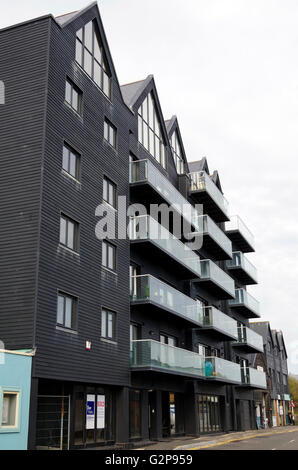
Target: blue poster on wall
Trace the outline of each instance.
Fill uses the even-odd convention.
[[[95,395],[87,395],[86,408],[86,429],[94,429],[95,425]]]

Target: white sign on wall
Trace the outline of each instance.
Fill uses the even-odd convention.
[[[104,429],[105,427],[105,395],[97,395],[97,429]]]

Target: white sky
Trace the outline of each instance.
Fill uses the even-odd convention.
[[[207,156],[210,170],[218,169],[223,189],[230,203],[230,213],[240,215],[256,236],[257,252],[247,256],[258,267],[259,285],[248,289],[261,303],[262,320],[270,320],[272,328],[283,329],[288,352],[290,370],[298,375],[298,310],[296,304],[298,289],[298,260],[297,256],[298,230],[297,210],[298,184],[297,170],[298,140],[298,0],[102,0],[99,5],[120,84],[144,78],[150,74],[154,74],[165,119],[177,114],[189,161]],[[16,0],[1,7],[0,28],[48,13],[57,15],[87,6],[88,1],[78,0],[52,0]]]

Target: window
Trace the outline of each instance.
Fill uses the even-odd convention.
[[[178,174],[184,174],[184,164],[182,154],[182,150],[179,141],[177,131],[175,131],[172,136],[171,139],[171,146],[173,154],[174,160]]]
[[[66,81],[65,100],[78,114],[81,114],[82,108],[82,93],[79,89],[71,80],[67,79]]]
[[[116,209],[117,205],[116,197],[117,193],[117,188],[115,184],[110,180],[106,177],[104,177],[103,182],[103,200],[108,203],[113,207]]]
[[[75,297],[59,292],[57,302],[57,325],[67,328],[72,329],[76,329],[77,305],[77,300]]]
[[[107,142],[109,142],[109,144],[115,148],[116,148],[116,143],[117,131],[115,126],[107,119],[105,119],[104,124],[104,137]]]
[[[158,119],[154,101],[152,93],[149,94],[144,101],[140,107],[138,111],[138,140],[155,159],[165,168],[167,167],[166,154],[164,142],[162,137],[162,133],[160,124]]]
[[[168,344],[168,345],[177,347],[178,345],[178,341],[176,337],[169,336],[167,335],[161,334],[160,337],[160,342],[163,344]]]
[[[19,392],[9,391],[4,391],[2,395],[2,411],[1,426],[5,428],[14,428],[18,427],[19,413]]]
[[[111,79],[102,45],[99,36],[95,22],[91,21],[84,26],[84,27],[77,31],[76,36],[76,61],[86,72],[104,93],[107,97],[111,98]]]
[[[116,247],[112,244],[106,241],[103,241],[102,246],[102,265],[106,268],[110,269],[114,271],[116,270]]]
[[[65,143],[64,142],[63,149],[63,160],[62,167],[64,171],[74,178],[79,181],[80,177],[80,156],[78,153]]]
[[[115,340],[116,336],[116,313],[106,309],[102,309],[101,320],[101,337],[112,340]]]
[[[74,251],[78,251],[78,223],[74,221],[66,216],[62,214],[60,218],[60,244]]]

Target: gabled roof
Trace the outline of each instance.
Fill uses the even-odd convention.
[[[282,331],[278,330],[272,330],[272,332],[275,338],[275,342],[279,349],[280,350],[284,350],[287,357],[287,354],[284,340]]]
[[[147,86],[153,77],[154,76],[150,75],[147,78],[142,80],[123,85],[120,86],[123,98],[125,102],[129,108],[132,108],[133,106]]]
[[[267,321],[262,321],[260,322],[251,322],[249,323],[249,327],[254,331],[262,336],[265,344],[269,343],[268,342],[268,341],[269,336],[271,340],[274,345],[274,338],[272,334],[272,331],[270,327],[270,323]]]
[[[185,168],[186,173],[189,173],[189,166],[186,155],[182,138],[178,121],[177,116],[173,115],[170,120],[166,120],[165,122],[168,135],[169,139],[170,140],[174,132],[176,132],[177,133],[180,146],[182,153],[182,157],[184,162]]]
[[[87,11],[95,6],[97,6],[97,1],[93,1],[93,2],[89,4],[85,7],[80,10],[69,13],[55,17],[55,19],[61,27],[65,27],[66,26]]]
[[[205,171],[209,176],[209,170],[207,161],[206,157],[204,157],[200,160],[189,162],[189,166],[190,172],[194,172]]]
[[[219,189],[222,192],[221,184],[218,172],[216,169],[210,177],[211,179],[214,183]]]

